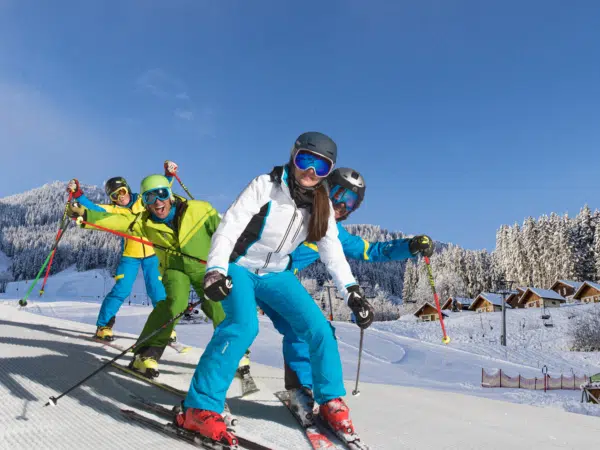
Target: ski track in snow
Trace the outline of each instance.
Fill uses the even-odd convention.
[[[580,391],[530,391],[515,389],[487,389],[480,386],[481,368],[501,368],[511,375],[540,376],[539,363],[547,364],[551,371],[570,367],[578,374],[599,372],[598,355],[573,353],[560,350],[565,343],[556,337],[563,323],[557,310],[554,330],[509,330],[509,348],[505,350],[486,342],[477,316],[453,314],[446,322],[451,345],[442,345],[439,323],[423,324],[408,320],[378,323],[366,331],[358,397],[350,396],[356,374],[359,334],[355,324],[334,323],[346,380],[347,398],[357,430],[373,448],[508,448],[575,448],[595,442],[600,434],[600,419],[584,415],[600,416],[600,406],[580,403]],[[71,448],[94,448],[110,435],[119,434],[123,448],[192,447],[131,423],[121,417],[118,409],[124,405],[140,408],[128,398],[129,391],[170,406],[180,401],[177,397],[114,370],[103,372],[61,400],[57,408],[41,408],[50,395],[55,395],[99,366],[98,359],[116,354],[118,350],[79,338],[81,334],[93,335],[99,303],[44,299],[19,310],[14,299],[0,302],[0,398],[8,400],[8,407],[0,410],[0,448]],[[245,399],[232,398],[228,401],[233,411],[241,420],[239,431],[277,448],[309,448],[303,433],[272,393],[283,388],[281,337],[266,317],[260,315],[260,334],[252,347],[253,373],[261,391]],[[212,324],[181,325],[177,329],[179,341],[196,348],[183,356],[168,348],[161,362],[161,381],[186,390],[202,350],[212,335]],[[151,307],[124,305],[117,318],[115,333],[123,345],[131,344],[144,323]],[[534,343],[528,348],[510,347],[511,337],[519,344]],[[231,397],[239,395],[235,381],[229,393]],[[562,420],[559,427],[548,426],[548,420]],[[432,433],[429,424],[435,423],[437,431]],[[120,362],[126,364],[131,356],[125,356]],[[72,424],[85,424],[70,431]],[[495,332],[500,329],[499,324],[492,324]]]

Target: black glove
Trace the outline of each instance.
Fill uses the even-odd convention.
[[[423,256],[430,257],[434,252],[435,246],[433,240],[429,236],[425,235],[419,235],[412,238],[409,243],[409,251],[414,255],[420,252]]]
[[[360,328],[365,329],[371,325],[374,319],[374,313],[372,307],[362,294],[358,285],[354,285],[347,288],[348,292],[348,299],[347,303],[355,315],[357,324]]]
[[[219,302],[225,299],[231,291],[232,287],[232,280],[230,276],[225,277],[224,275],[217,271],[209,271],[204,278],[204,297],[209,300]]]

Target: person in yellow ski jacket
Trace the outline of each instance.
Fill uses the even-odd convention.
[[[156,247],[156,252],[166,291],[166,301],[158,303],[150,315],[140,336],[143,337],[160,328],[170,319],[187,309],[191,285],[200,298],[204,298],[203,282],[206,266],[195,260],[181,255],[186,254],[203,260],[207,260],[212,236],[221,221],[219,215],[209,202],[188,200],[172,193],[169,180],[161,175],[150,175],[142,180],[140,192],[144,210],[138,213],[121,211],[117,214],[98,211],[80,206],[69,205],[68,214],[72,217],[82,216],[86,222],[140,237],[179,253],[168,253]],[[150,378],[159,376],[158,361],[168,343],[170,334],[176,325],[176,321],[136,349],[130,367]],[[220,303],[205,299],[202,303],[201,309],[212,321],[215,328],[225,319],[224,310]],[[86,228],[94,228],[84,224]]]
[[[96,323],[97,327],[95,338],[110,341],[114,340],[113,331],[117,313],[125,300],[130,295],[139,270],[141,266],[148,295],[152,302],[153,308],[159,302],[166,298],[166,294],[159,269],[159,262],[152,247],[129,239],[122,239],[121,257],[115,275],[115,284],[102,302]],[[138,214],[145,210],[141,195],[133,193],[127,181],[122,177],[113,177],[106,181],[104,188],[107,196],[110,200],[111,204],[96,204],[85,195],[77,179],[70,180],[66,188],[80,204],[89,210],[118,214]],[[165,174],[171,184],[178,168],[177,164],[171,161],[166,161],[164,165],[165,169]],[[176,341],[176,335],[174,330],[170,341]]]

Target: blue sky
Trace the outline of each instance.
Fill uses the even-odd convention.
[[[0,141],[2,168],[0,197],[72,177],[100,186],[110,176],[123,175],[136,186],[144,175],[161,171],[165,158],[180,163],[180,176],[196,197],[209,200],[222,212],[253,177],[285,162],[295,137],[308,129],[331,135],[340,147],[338,165],[359,169],[367,179],[367,200],[349,221],[353,223],[370,223],[409,233],[422,233],[469,248],[493,249],[497,227],[549,212],[576,214],[585,203],[599,208],[600,160],[600,2],[580,0],[567,5],[562,1],[378,1],[338,0],[325,2],[158,0],[86,1],[0,0]]]

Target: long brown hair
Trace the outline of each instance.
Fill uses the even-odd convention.
[[[321,240],[325,236],[327,232],[330,213],[330,203],[328,193],[323,183],[314,191],[313,198],[313,202],[312,211],[310,219],[307,240],[310,242],[316,242]]]

